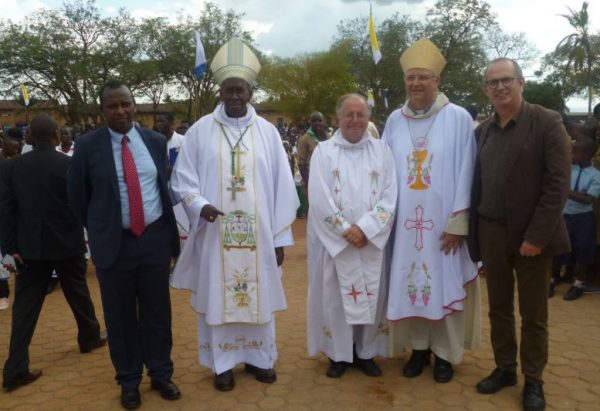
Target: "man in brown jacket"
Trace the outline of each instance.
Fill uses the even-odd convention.
[[[477,384],[478,393],[488,394],[496,392],[504,387],[516,384],[517,350],[514,309],[514,279],[516,276],[520,313],[522,319],[520,360],[525,380],[523,392],[523,409],[528,410],[541,410],[545,408],[542,375],[548,356],[548,314],[547,295],[553,255],[569,251],[570,247],[566,228],[561,214],[569,191],[570,159],[569,140],[558,113],[523,101],[522,94],[524,83],[522,72],[517,63],[509,59],[501,58],[490,62],[485,74],[485,90],[495,109],[495,114],[479,126],[476,132],[478,147],[471,200],[469,231],[469,250],[474,261],[484,261],[489,299],[489,315],[491,327],[491,340],[497,367],[492,374]]]

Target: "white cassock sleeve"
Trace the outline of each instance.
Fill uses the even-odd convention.
[[[205,222],[200,216],[203,207],[210,203],[201,194],[200,181],[197,170],[199,161],[198,154],[200,151],[197,146],[198,142],[198,138],[185,138],[171,176],[171,189],[176,201],[182,201],[185,210],[190,222],[191,229],[198,228]]]
[[[321,146],[317,146],[313,152],[311,157],[310,168],[310,177],[308,187],[310,205],[309,212],[309,218],[316,218],[316,223],[312,224],[320,240],[327,250],[330,255],[334,257],[350,244],[343,237],[343,233],[352,226],[343,215],[341,211],[336,205],[334,199],[324,177],[331,171],[327,169],[326,158],[322,153]]]
[[[273,239],[275,247],[291,246],[294,244],[291,226],[296,216],[296,211],[299,207],[300,203],[289,164],[288,158],[278,133],[274,140],[278,143],[271,145],[273,162],[273,175],[274,177],[273,186],[275,190],[273,217],[274,224],[273,231]]]

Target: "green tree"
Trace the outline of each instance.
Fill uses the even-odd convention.
[[[430,38],[440,49],[447,61],[446,67],[442,75],[443,81],[440,88],[452,102],[461,105],[466,105],[471,103],[484,104],[487,100],[484,95],[481,87],[488,54],[484,48],[487,29],[496,24],[490,5],[484,1],[476,0],[439,0],[427,13],[427,20],[424,31],[424,35]]]
[[[326,52],[319,52],[286,59],[276,58],[263,68],[263,86],[268,94],[270,103],[295,120],[307,118],[312,111],[320,111],[327,117],[332,117],[335,113],[335,107],[337,100],[341,95],[356,90],[357,85],[350,71],[347,46],[339,45]]]
[[[146,19],[141,26],[142,36],[146,54],[149,59],[156,61],[164,78],[171,79],[179,93],[184,89],[188,99],[187,117],[191,119],[197,118],[213,109],[217,100],[217,85],[209,69],[197,81],[194,74],[195,50],[194,31],[199,31],[206,57],[209,63],[220,47],[227,41],[234,36],[239,38],[252,47],[254,43],[249,32],[242,30],[242,20],[244,15],[231,10],[224,11],[213,3],[207,1],[199,18],[195,20],[191,16],[180,15],[176,24],[170,24],[163,18]],[[257,51],[259,59],[263,58]]]
[[[399,65],[399,59],[401,52],[409,46],[416,38],[416,34],[420,29],[420,24],[411,20],[408,16],[403,16],[396,13],[380,24],[377,30],[377,36],[382,54],[382,58],[376,66],[373,62],[368,29],[368,17],[343,20],[337,26],[338,32],[333,41],[333,47],[344,46],[348,51],[349,71],[353,76],[360,92],[365,93],[368,88],[373,90],[376,103],[374,111],[374,118],[381,118],[383,94],[387,96],[389,111],[404,101],[405,97],[404,86],[402,80],[403,74]]]
[[[68,118],[74,123],[89,116],[94,117],[98,114],[97,95],[100,87],[108,78],[121,77],[137,56],[139,51],[135,21],[122,9],[116,18],[102,18],[94,0],[77,0],[64,4],[63,9],[44,10],[36,12],[24,23],[18,24],[7,22],[0,27],[0,77],[4,78],[3,84],[5,93],[10,92],[21,82],[26,83],[29,89],[38,95],[55,103],[57,107],[65,107]]]
[[[589,2],[583,1],[580,11],[567,7],[570,13],[561,15],[568,21],[574,31],[560,41],[553,52],[546,56],[546,64],[553,68],[555,72],[553,78],[564,77],[565,90],[567,94],[587,94],[588,102],[588,113],[591,113],[594,85],[600,85],[600,36],[590,34],[590,17],[588,11]]]
[[[562,87],[558,84],[547,81],[539,82],[531,81],[527,81],[524,86],[523,97],[527,102],[541,105],[547,108],[561,112],[565,110],[565,100],[563,96]]]

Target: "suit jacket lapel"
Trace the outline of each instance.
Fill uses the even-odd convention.
[[[120,204],[120,192],[118,184],[114,154],[113,152],[111,136],[106,125],[98,132],[100,133],[99,138],[98,149],[100,152],[100,158],[106,158],[107,160],[105,164],[109,168],[109,172],[111,179],[111,186],[112,186],[116,196]]]

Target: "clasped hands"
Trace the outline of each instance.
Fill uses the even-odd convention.
[[[363,232],[358,225],[352,223],[351,227],[344,231],[343,235],[344,239],[352,245],[357,248],[362,248],[367,244],[368,240]]]

